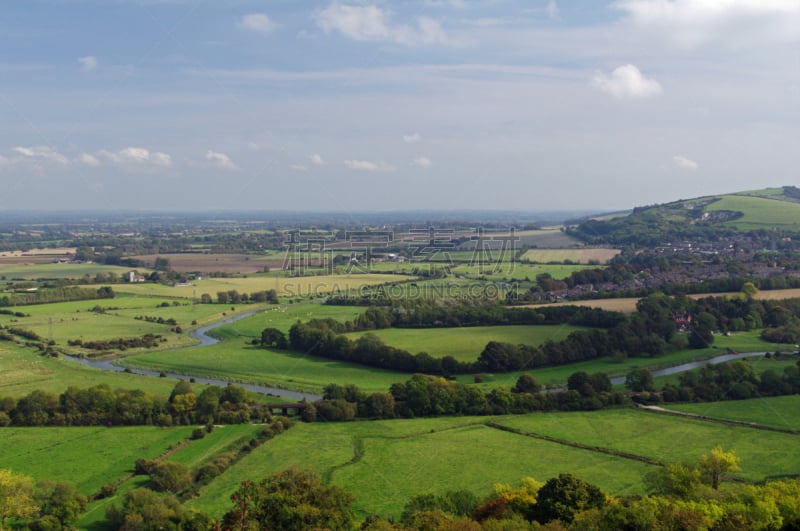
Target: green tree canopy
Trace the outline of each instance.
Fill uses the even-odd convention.
[[[236,492],[231,497],[235,507],[223,516],[222,529],[302,530],[315,528],[336,530],[353,528],[354,516],[352,508],[353,496],[339,487],[322,485],[320,478],[311,470],[299,470],[292,468],[272,475],[259,482],[244,481]]]
[[[36,515],[39,509],[39,506],[33,496],[33,482],[30,477],[5,469],[0,469],[0,529],[4,529],[7,518],[26,518]]]

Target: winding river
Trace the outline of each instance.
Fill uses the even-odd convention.
[[[185,380],[190,378],[199,383],[223,386],[233,383],[250,391],[299,401],[304,399],[311,401],[319,400],[321,396],[313,394],[293,391],[256,384],[234,382],[220,379],[166,372],[165,377]],[[71,356],[63,356],[67,360],[77,362],[83,365],[102,370],[131,373],[150,376],[162,376],[162,372],[144,369],[128,368],[117,365],[115,360],[92,360],[84,358]],[[252,316],[256,312],[246,312],[239,315],[208,325],[199,328],[190,332],[191,336],[201,343],[192,347],[203,347],[219,343],[219,340],[206,333],[213,329]]]
[[[320,399],[319,395],[294,391],[255,384],[241,383],[218,379],[167,372],[165,377],[180,379],[192,378],[196,382],[214,385],[223,386],[233,383],[254,392],[298,400],[314,401]],[[720,355],[706,360],[689,362],[653,371],[653,376],[657,377],[671,375],[696,369],[709,364],[717,364],[733,360],[751,357],[764,356],[767,352],[750,352],[746,353],[736,353]],[[91,360],[84,358],[69,356],[64,356],[65,359],[98,369],[121,372],[125,371],[136,374],[152,376],[162,376],[162,372],[143,369],[126,368],[115,364],[115,360]],[[194,330],[189,335],[200,341],[199,348],[219,343],[219,340],[207,334],[212,329],[252,316],[255,312],[244,313]],[[625,376],[611,378],[611,383],[615,385],[625,384]]]
[[[760,356],[764,356],[767,352],[749,352],[747,353],[736,353],[720,355],[712,358],[700,361],[689,362],[665,368],[652,371],[653,377],[667,376],[700,368],[708,364],[713,365],[733,360]],[[624,384],[626,376],[611,378],[612,385],[619,385]]]

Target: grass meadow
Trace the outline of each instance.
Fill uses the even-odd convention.
[[[797,229],[800,225],[800,204],[786,201],[780,201],[768,198],[748,196],[728,195],[709,205],[704,210],[709,211],[725,210],[742,212],[744,216],[740,218],[725,223],[734,226],[741,230],[747,230],[780,227]]]
[[[243,479],[258,479],[291,466],[314,469],[326,482],[344,487],[355,495],[357,512],[361,518],[370,513],[398,517],[405,503],[414,495],[429,492],[441,493],[449,490],[468,489],[480,496],[488,495],[495,483],[517,483],[522,477],[531,476],[542,481],[569,469],[613,494],[631,494],[643,491],[641,476],[652,467],[642,463],[517,435],[485,426],[486,418],[456,418],[424,419],[324,424],[300,424],[256,450],[223,474],[202,491],[200,497],[189,502],[189,506],[220,516],[230,508],[229,497]]]
[[[147,334],[162,335],[166,340],[159,348],[170,348],[190,345],[197,342],[186,333],[196,321],[197,326],[218,321],[240,313],[266,308],[267,304],[239,305],[235,308],[216,304],[194,304],[189,301],[178,301],[155,297],[136,296],[128,294],[121,294],[112,299],[81,301],[14,307],[14,311],[26,313],[26,317],[0,315],[0,325],[19,327],[32,331],[44,338],[54,340],[58,348],[78,353],[80,349],[69,347],[67,343],[71,340],[102,340],[137,337]],[[172,332],[170,325],[147,321],[136,317],[174,319],[185,332],[181,333]],[[104,308],[102,312],[90,311],[96,307]]]
[[[26,453],[20,448],[15,456],[10,448],[0,447],[0,465],[31,476],[35,479],[56,479],[75,483],[80,492],[87,495],[97,492],[102,485],[119,480],[133,471],[134,463],[139,457],[154,458],[186,439],[193,427],[163,428],[141,427],[108,428],[94,427],[71,428],[4,428],[3,433],[8,435],[8,440],[27,445]],[[220,427],[200,440],[193,440],[170,456],[168,460],[196,467],[212,459],[215,455],[242,444],[254,435],[261,427],[248,424]],[[112,505],[119,502],[127,491],[147,485],[147,476],[136,476],[121,484],[115,495],[91,502],[75,527],[81,529],[105,529],[105,512]]]
[[[264,328],[273,327],[286,331],[297,320],[331,317],[341,321],[353,319],[364,310],[360,307],[296,304],[277,307],[216,329],[214,334],[225,341],[208,347],[192,347],[141,354],[126,358],[122,363],[131,367],[226,379],[319,393],[328,383],[352,383],[369,392],[387,391],[392,383],[409,380],[410,374],[384,370],[293,352],[263,349],[250,345],[251,340],[258,337]],[[434,356],[455,355],[467,361],[475,360],[489,340],[495,339],[516,343],[538,344],[551,338],[565,337],[578,327],[560,326],[546,326],[465,327],[433,329],[386,329],[373,331],[388,344],[414,353],[425,351]],[[521,374],[532,373],[543,385],[560,386],[576,371],[605,372],[612,376],[622,376],[632,369],[641,367],[660,368],[700,359],[706,359],[725,353],[727,348],[739,351],[754,351],[775,350],[781,346],[758,340],[758,331],[749,331],[728,337],[720,336],[716,348],[671,352],[655,358],[629,358],[625,360],[599,359],[567,365],[503,374],[484,374],[480,387],[487,390],[499,386],[512,387]],[[474,375],[460,375],[457,380],[470,384],[474,382]],[[504,335],[494,335],[500,329]]]
[[[674,462],[697,459],[716,445],[720,445],[727,450],[733,450],[741,460],[741,470],[735,476],[748,481],[758,481],[768,478],[800,475],[800,462],[796,457],[800,449],[800,439],[796,435],[760,430],[754,428],[728,425],[685,417],[679,417],[638,410],[627,409],[623,410],[604,410],[592,412],[553,413],[500,418],[497,422],[503,425],[546,436],[630,453],[666,462]]]
[[[173,379],[162,378],[94,369],[72,361],[41,356],[38,350],[24,347],[7,342],[0,342],[0,396],[22,397],[34,390],[43,390],[55,394],[60,394],[71,386],[86,388],[101,384],[107,384],[113,389],[140,389],[160,397],[167,397],[177,382]],[[201,384],[192,384],[198,394],[205,386]]]
[[[417,329],[395,328],[359,332],[347,334],[353,340],[367,333],[371,333],[377,336],[386,344],[415,354],[423,351],[440,358],[448,355],[465,362],[475,361],[489,341],[498,341],[516,344],[539,345],[549,340],[557,341],[565,339],[571,332],[585,328],[568,325],[511,325],[507,326],[488,326],[430,329]]]
[[[132,472],[135,460],[140,457],[152,459],[166,451],[171,445],[176,444],[190,435],[192,427],[164,428],[138,426],[109,428],[102,427],[36,428],[2,428],[3,443],[0,447],[0,466],[30,476],[35,480],[49,479],[74,483],[79,492],[89,495],[98,491],[102,485],[117,480]]]
[[[99,273],[104,274],[113,273],[119,276],[125,275],[133,269],[128,267],[99,264],[53,263],[18,263],[14,264],[0,264],[0,277],[4,277],[8,280],[69,279],[80,279],[88,275],[93,278]],[[145,273],[149,270],[139,269],[140,273]]]
[[[748,400],[668,405],[668,409],[722,419],[748,422],[783,429],[800,431],[800,395],[757,398]]]
[[[320,393],[325,385],[332,383],[354,383],[367,392],[387,391],[391,384],[409,379],[411,375],[311,356],[301,353],[268,350],[250,345],[243,339],[239,344],[229,341],[205,347],[190,347],[183,349],[142,354],[122,360],[121,364],[132,367],[159,371],[166,370],[180,374],[203,376],[225,379],[236,382],[261,384],[274,387]]]

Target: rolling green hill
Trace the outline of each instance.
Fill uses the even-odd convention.
[[[597,244],[627,245],[631,244],[653,246],[683,240],[706,241],[748,233],[761,229],[778,229],[787,234],[800,233],[800,188],[792,186],[702,197],[662,204],[634,208],[630,215],[603,220],[598,218],[587,220],[569,231],[588,243]]]

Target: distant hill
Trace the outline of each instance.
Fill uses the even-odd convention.
[[[774,188],[703,197],[650,206],[637,207],[627,216],[596,217],[584,221],[569,230],[571,234],[590,244],[637,245],[653,246],[679,240],[708,241],[766,230],[771,231],[779,230],[783,233],[800,235],[800,189],[792,185],[779,188]]]

